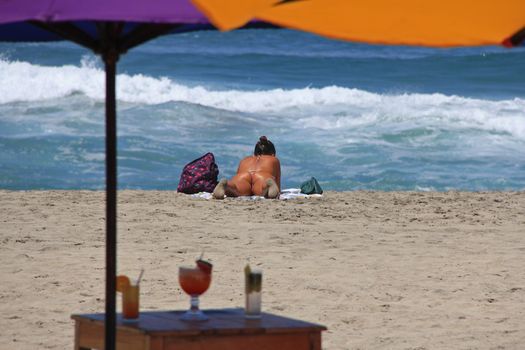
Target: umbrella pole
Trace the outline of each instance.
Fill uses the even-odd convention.
[[[115,91],[116,65],[118,58],[118,53],[114,52],[102,54],[105,65],[106,79],[106,289],[105,350],[115,350],[116,332],[116,272],[117,242],[116,238],[117,208],[117,160],[116,153],[117,149],[116,138],[116,95]]]

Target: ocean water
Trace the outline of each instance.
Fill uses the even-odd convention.
[[[332,41],[312,35],[288,30],[246,30],[227,33],[208,31],[165,36],[134,49],[120,60],[117,80],[119,189],[176,189],[183,165],[207,152],[215,153],[221,177],[232,177],[240,159],[251,153],[259,136],[266,135],[274,142],[282,165],[283,187],[296,187],[314,175],[325,190],[525,190],[525,84],[523,72],[525,48],[509,49],[494,47],[443,49],[370,45]],[[87,50],[67,42],[0,44],[0,188],[21,190],[38,189],[104,189],[104,73],[100,59]]]

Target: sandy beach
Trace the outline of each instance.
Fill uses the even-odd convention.
[[[204,251],[215,267],[212,286],[200,301],[203,308],[243,306],[243,268],[247,261],[263,270],[263,310],[325,325],[329,328],[323,335],[323,349],[524,349],[525,340],[525,192],[327,192],[322,198],[251,201],[232,199],[221,201],[199,199],[167,191],[121,191],[119,195],[119,222],[118,273],[137,276],[141,268],[146,268],[142,285],[142,309],[186,309],[190,301],[178,286],[177,270],[180,265],[189,264]],[[0,191],[0,306],[0,349],[67,349],[73,347],[73,313],[104,312],[105,219],[104,193],[96,191],[36,191],[22,192]]]

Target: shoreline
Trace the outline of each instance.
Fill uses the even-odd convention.
[[[357,193],[362,192],[369,193],[367,192],[378,193],[427,193],[431,194],[434,193],[438,194],[459,192],[460,193],[493,193],[497,192],[506,193],[525,193],[525,188],[518,190],[514,189],[496,190],[491,190],[489,189],[481,190],[454,189],[441,191],[437,190],[390,190],[368,189],[338,190],[323,190],[327,193]],[[105,188],[99,189],[86,189],[82,188],[78,189],[14,189],[0,188],[0,193],[5,192],[105,192]],[[172,189],[129,189],[118,189],[118,192],[165,192],[178,193],[176,188]],[[288,190],[299,189],[299,187],[289,187],[282,190]]]
[[[326,192],[321,198],[293,199],[285,201],[205,200],[165,190],[118,190],[118,273],[133,276],[145,267],[140,306],[146,310],[187,308],[190,300],[178,287],[177,268],[194,260],[202,251],[215,264],[211,289],[200,299],[202,308],[239,307],[243,305],[243,268],[247,262],[263,270],[263,310],[326,325],[329,331],[323,333],[323,349],[459,349],[520,349],[525,338],[525,315],[520,310],[525,301],[525,255],[525,191],[448,192],[370,191]],[[0,343],[8,348],[29,349],[40,347],[63,349],[73,345],[73,323],[69,317],[72,313],[104,312],[105,211],[103,190],[38,190],[22,191],[0,190],[0,255],[2,260],[0,294],[2,309]]]

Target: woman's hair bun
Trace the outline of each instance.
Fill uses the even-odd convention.
[[[260,155],[275,155],[276,153],[275,148],[272,142],[265,136],[261,136],[255,146],[254,153],[255,156]]]

